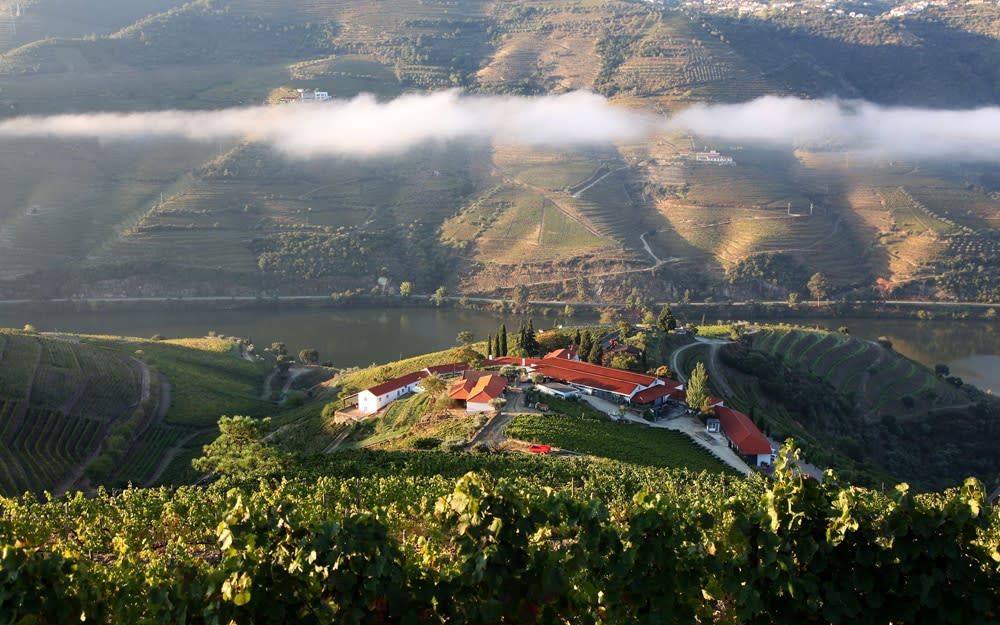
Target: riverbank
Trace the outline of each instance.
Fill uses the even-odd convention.
[[[0,308],[30,313],[34,311],[161,310],[236,310],[389,308],[455,308],[502,314],[507,312],[545,317],[563,317],[567,305],[575,314],[597,317],[603,310],[622,308],[605,302],[588,302],[531,300],[525,304],[518,304],[511,300],[481,297],[420,295],[402,296],[366,295],[333,295],[146,297],[59,298],[51,299],[14,299],[0,300]],[[996,320],[998,304],[974,302],[926,302],[899,300],[880,301],[828,301],[799,303],[791,306],[785,301],[705,302],[656,302],[652,306],[654,313],[665,304],[669,303],[676,315],[690,315],[690,323],[698,323],[696,318],[756,321],[761,320],[805,320],[835,317],[910,319],[931,320],[944,318]]]

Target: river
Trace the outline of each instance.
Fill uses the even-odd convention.
[[[279,309],[207,310],[182,311],[172,310],[135,311],[111,309],[93,312],[37,311],[29,312],[0,310],[0,327],[20,327],[30,322],[40,331],[65,331],[147,337],[158,334],[170,337],[203,336],[209,331],[252,338],[259,347],[277,341],[285,342],[292,354],[303,348],[317,348],[322,360],[341,366],[362,366],[420,354],[453,346],[457,332],[468,329],[479,340],[496,331],[502,321],[506,322],[509,333],[515,331],[521,320],[510,317],[502,318],[491,313],[466,310],[423,308],[300,310]],[[938,363],[948,364],[952,373],[981,388],[1000,391],[1000,326],[996,322],[943,320],[925,321],[891,319],[844,318],[809,321],[832,328],[846,325],[854,336],[871,339],[886,335],[901,354],[932,367]],[[552,327],[557,319],[535,316],[535,328]]]

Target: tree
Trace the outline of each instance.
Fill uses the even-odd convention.
[[[655,376],[662,379],[668,379],[672,378],[672,373],[669,367],[665,364],[657,367],[654,373]]]
[[[283,356],[287,355],[287,348],[284,342],[273,342],[270,347],[270,351],[277,356]]]
[[[583,332],[579,345],[578,355],[583,359],[587,359],[593,344],[592,336],[589,330]]]
[[[36,333],[36,329],[34,325],[29,323],[25,324],[24,325],[22,331],[27,334],[32,334]]]
[[[574,308],[568,304],[566,304],[563,310],[563,317],[568,319],[573,317],[575,313]]]
[[[505,324],[501,324],[500,329],[498,340],[498,355],[502,356],[506,356],[508,353],[508,348],[507,333],[506,329]]]
[[[431,299],[435,306],[440,307],[445,300],[446,294],[446,290],[444,286],[439,286],[435,291]]]
[[[950,375],[950,368],[945,364],[939,364],[941,363],[935,365],[934,370],[936,375],[940,377],[946,377]]]
[[[459,332],[456,336],[456,342],[462,345],[468,345],[473,342],[474,337],[471,331],[464,330]]]
[[[281,470],[281,459],[277,452],[263,441],[264,434],[270,427],[270,418],[258,420],[245,416],[236,415],[231,417],[221,416],[218,422],[220,434],[215,441],[203,447],[203,456],[192,460],[192,465],[195,470],[202,472],[245,477],[274,474]]]
[[[807,287],[814,301],[818,302],[825,299],[828,295],[828,285],[826,279],[821,273],[817,272],[808,280]]]
[[[533,356],[539,354],[540,348],[533,325],[533,321],[530,319],[527,325],[522,324],[518,333],[518,346],[523,349],[527,356]]]
[[[591,363],[601,365],[603,360],[603,350],[600,341],[594,341],[590,351],[588,352],[586,360]]]
[[[298,355],[299,362],[306,364],[317,364],[319,361],[319,353],[317,349],[313,348],[301,349]]]
[[[647,309],[644,313],[642,319],[642,323],[647,327],[652,327],[656,322],[656,318],[651,310]]]
[[[627,321],[623,320],[619,320],[617,323],[617,327],[619,339],[623,341],[628,337],[631,331],[632,327]]]
[[[497,397],[499,398],[494,398],[489,401],[489,403],[498,413],[501,412],[507,401],[505,398],[501,398]]]
[[[437,398],[444,394],[447,388],[447,384],[444,379],[435,374],[427,377],[420,381],[420,387],[431,397]]]
[[[292,362],[286,355],[279,355],[276,359],[276,367],[278,370],[279,374],[283,375],[287,373],[291,366]]]
[[[575,333],[573,338],[572,343],[578,347],[581,345],[582,337],[581,330],[578,328]]]
[[[494,344],[493,339],[493,335],[489,333],[487,341],[487,347],[486,349],[487,353],[487,357],[492,357],[497,355]]]
[[[409,281],[404,281],[400,283],[399,290],[401,296],[405,298],[410,296],[412,292],[412,283]]]
[[[374,378],[377,383],[382,383],[392,379],[392,369],[389,365],[385,365],[380,367],[376,373]]]
[[[457,350],[456,358],[461,362],[465,362],[473,369],[477,368],[481,365],[484,358],[482,354],[475,350],[469,345],[464,345]]]
[[[794,309],[797,307],[799,299],[799,294],[793,291],[788,294],[787,299],[787,303],[789,308]]]
[[[686,391],[686,402],[690,408],[700,409],[708,402],[708,376],[703,363],[699,361],[695,366],[688,380]]]
[[[626,352],[622,352],[613,356],[610,363],[613,368],[632,371],[641,371],[641,364],[636,357]]]
[[[667,332],[674,331],[677,326],[676,320],[673,315],[669,304],[663,306],[657,318],[657,327],[663,332]]]

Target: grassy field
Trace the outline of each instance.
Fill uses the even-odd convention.
[[[213,427],[221,415],[266,416],[276,410],[272,403],[261,399],[263,379],[267,371],[266,364],[244,361],[229,341],[219,339],[200,339],[194,343],[201,347],[187,347],[166,342],[138,340],[124,343],[101,340],[87,340],[93,344],[134,356],[166,375],[171,382],[171,404],[167,416],[167,423],[180,426]]]
[[[697,471],[705,470],[719,472],[728,470],[723,464],[693,442],[683,433],[659,429],[647,428],[554,415],[546,416],[521,415],[516,417],[506,430],[507,436],[535,443],[548,444],[569,450],[644,466],[675,468],[686,468]]]

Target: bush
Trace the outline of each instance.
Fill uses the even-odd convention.
[[[412,447],[416,449],[426,450],[435,449],[441,446],[441,439],[433,437],[421,437],[416,439],[412,443]]]

